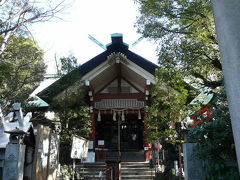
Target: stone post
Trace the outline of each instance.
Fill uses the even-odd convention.
[[[184,164],[185,180],[201,180],[202,178],[202,174],[203,170],[201,161],[198,159],[197,158],[195,153],[194,152],[194,151],[196,147],[196,143],[185,143],[183,144]]]
[[[14,103],[13,106],[13,108],[16,114],[18,121],[19,125],[19,129],[22,130],[23,130],[24,122],[23,111],[22,113],[21,103]]]
[[[8,132],[6,132],[10,134],[10,141],[8,145],[7,143],[5,154],[5,159],[3,173],[3,180],[22,180],[24,175],[24,169],[25,151],[26,147],[22,142],[23,135],[26,133],[18,129],[16,129],[14,130]]]
[[[107,153],[106,164],[106,180],[121,180],[121,153],[120,155],[119,151],[110,151]]]
[[[225,84],[230,112],[232,126],[235,144],[238,163],[238,168],[240,172],[240,111],[240,23],[239,19],[240,15],[240,0],[212,0],[216,30],[218,37],[221,59],[222,57],[222,62]]]
[[[4,118],[1,107],[0,105],[0,135],[1,137],[4,133]]]

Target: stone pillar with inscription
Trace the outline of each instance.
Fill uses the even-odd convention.
[[[183,145],[184,163],[185,180],[200,180],[202,179],[202,175],[203,169],[201,161],[197,158],[194,152],[194,148],[195,149],[197,144],[195,143],[184,143]]]
[[[22,180],[24,175],[24,171],[25,151],[26,147],[23,143],[23,139],[26,133],[27,132],[23,131],[24,127],[24,120],[22,111],[20,103],[13,103],[13,108],[16,114],[18,120],[19,126],[18,126],[14,129],[9,131],[5,131],[5,133],[9,133],[10,134],[9,138],[9,142],[6,147],[5,154],[5,159],[3,171],[3,180]]]
[[[24,169],[25,151],[26,147],[22,142],[23,135],[26,133],[22,130],[16,129],[8,132],[6,133],[10,133],[10,142],[7,144],[5,154],[5,159],[3,173],[3,180],[22,180],[23,178]]]
[[[55,180],[57,175],[58,162],[59,150],[59,135],[51,129],[50,136],[49,152],[48,163],[48,173],[47,173],[48,175],[47,180]]]

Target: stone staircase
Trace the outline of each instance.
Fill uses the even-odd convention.
[[[148,162],[144,162],[144,156],[143,151],[138,151],[140,152],[122,152],[121,173],[122,180],[128,179],[129,180],[152,180],[154,175],[154,170],[149,169],[149,164]],[[105,174],[106,166],[105,162],[98,162],[94,163],[85,163],[76,166],[76,171],[82,176],[76,179],[81,179],[81,177],[84,177],[84,180],[91,180],[100,179],[99,177],[99,173],[101,170],[103,175],[102,180],[105,180],[106,178]]]
[[[140,179],[148,180],[152,180],[154,176],[154,171],[149,168],[149,163],[145,162],[122,162],[121,167],[121,172],[122,180],[128,179],[129,180],[142,180]]]
[[[122,180],[147,180],[151,180],[153,179],[154,171],[149,168],[149,163],[145,162],[122,162],[121,165],[121,174]],[[76,169],[78,176],[77,180],[78,179],[80,179],[84,177],[84,180],[99,180],[99,172],[102,171],[103,173],[103,175],[102,180],[105,180],[105,163],[103,162],[100,162],[96,163],[86,163],[79,165],[76,166]],[[81,176],[79,176],[80,173]]]
[[[95,163],[84,163],[80,165],[77,165],[76,168],[77,174],[81,174],[79,175],[81,176],[76,179],[93,180],[97,180],[101,179],[99,177],[99,172],[102,171],[102,180],[106,179],[105,176],[105,171],[106,165],[105,167],[105,162],[97,162]]]

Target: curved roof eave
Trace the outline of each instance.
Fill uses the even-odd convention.
[[[127,58],[128,59],[142,68],[153,75],[155,75],[155,70],[158,66],[155,64],[140,56],[129,50],[128,51],[128,46],[122,42],[120,43],[113,43],[108,46],[107,45],[107,50],[91,59],[74,70],[69,73],[65,75],[45,89],[37,94],[37,95],[45,101],[49,103],[55,95],[59,94],[61,92],[66,88],[73,84],[86,74],[98,66],[102,63],[107,60],[107,58],[111,53],[116,52],[120,52],[124,54]]]

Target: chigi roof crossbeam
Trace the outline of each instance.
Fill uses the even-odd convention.
[[[115,54],[121,56],[122,60],[126,61],[127,59],[129,63],[130,63],[134,64],[141,69],[153,77],[154,77],[155,73],[155,70],[158,66],[155,64],[140,56],[129,50],[129,45],[123,42],[123,38],[122,34],[118,33],[116,33],[111,35],[111,38],[112,42],[106,45],[106,50],[100,54],[94,57],[71,72],[62,77],[51,85],[39,93],[37,94],[40,98],[49,103],[51,102],[53,97],[61,92],[65,89],[67,88],[65,84],[67,80],[68,86],[72,85],[76,82],[80,80],[85,76],[98,67],[99,67],[106,62],[110,60],[108,59]],[[105,48],[103,44],[99,42],[100,45]],[[68,82],[70,78],[71,82]],[[88,79],[82,79],[85,80],[90,80]]]

